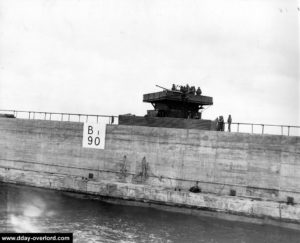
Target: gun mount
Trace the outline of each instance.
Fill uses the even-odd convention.
[[[154,93],[144,94],[143,98],[143,102],[147,102],[153,104],[154,110],[147,110],[147,116],[152,117],[165,117],[182,118],[201,119],[201,114],[204,106],[208,106],[213,105],[213,98],[208,96],[203,96],[200,87],[196,91],[195,86],[189,87],[189,85],[183,86],[175,86],[173,83],[172,89],[168,89],[157,85],[156,86],[163,89],[163,91]]]

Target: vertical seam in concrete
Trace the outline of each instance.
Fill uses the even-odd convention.
[[[281,205],[280,201],[279,203],[279,213],[280,221],[282,218]]]
[[[216,143],[214,147],[215,147],[214,159],[213,168],[214,173],[213,174],[213,181],[216,182],[216,171],[218,170],[217,165],[217,155],[218,151],[217,150],[218,146],[218,142],[219,136],[218,137],[219,132],[216,132]],[[221,188],[219,192],[222,192],[224,188],[225,185],[224,184],[223,188]]]
[[[185,153],[186,147],[189,136],[189,129],[186,129],[186,133],[185,140],[183,144],[185,146],[181,147],[181,171],[180,169],[181,173],[180,178],[184,178],[184,169]],[[178,182],[180,181],[176,182],[178,183],[179,182],[181,187],[182,181]]]
[[[247,167],[246,182],[246,187],[245,191],[246,189],[245,194],[247,196],[249,196],[247,190],[248,185],[249,187],[249,178],[250,180],[249,175],[249,160],[251,145],[253,136],[251,134],[249,137],[248,147],[247,145],[246,161]]]

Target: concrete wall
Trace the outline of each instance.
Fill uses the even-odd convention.
[[[138,151],[142,155],[144,155],[149,163],[151,173],[158,177],[180,179],[173,182],[177,186],[185,188],[190,186],[190,181],[199,181],[203,190],[209,192],[228,195],[230,189],[237,190],[237,196],[266,198],[278,201],[286,201],[287,196],[293,196],[296,202],[300,202],[300,138],[283,136],[267,135],[260,135],[207,131],[160,128],[109,126],[108,128],[106,148],[110,150]],[[165,186],[170,186],[166,180]]]
[[[300,138],[270,135],[256,135],[194,130],[114,125],[107,125],[106,144],[106,150],[101,150],[82,148],[82,139],[83,123],[78,123],[36,120],[8,119],[0,118],[0,181],[15,182],[58,189],[69,189],[109,196],[135,199],[145,199],[149,200],[209,208],[218,210],[255,216],[262,215],[300,222]],[[203,192],[202,196],[187,192],[189,188],[194,185],[197,180]],[[295,206],[286,205],[287,196],[294,198]],[[234,197],[228,196],[230,190],[236,190],[238,196]],[[210,203],[203,203],[203,194],[206,198]],[[93,173],[93,179],[88,179],[89,173]],[[105,190],[99,189],[105,181]],[[187,203],[189,196],[193,198],[192,202]],[[223,203],[216,204],[215,197]],[[145,194],[145,190],[150,190],[151,195]],[[227,205],[233,203],[232,209]]]

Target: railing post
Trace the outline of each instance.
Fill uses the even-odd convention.
[[[26,119],[26,118],[35,120],[36,119],[52,120],[52,115],[61,115],[60,121],[65,121],[71,121],[71,116],[76,116],[77,114],[79,122],[81,122],[81,116],[85,116],[85,118],[83,118],[83,122],[91,120],[90,117],[91,116],[93,121],[95,116],[98,124],[100,118],[104,117],[107,124],[114,124],[115,120],[116,117],[116,119],[119,117],[104,115],[83,114],[67,113],[56,113],[33,111],[28,111],[8,110],[1,110],[0,112],[9,112],[9,114],[13,113],[13,116],[17,118],[17,117],[20,112],[20,116]],[[240,132],[240,125],[250,125],[251,127],[251,133],[254,134],[254,126],[260,126],[262,127],[261,134],[264,135],[265,133],[265,126],[277,127],[276,128],[277,132],[274,134],[278,134],[278,130],[277,130],[279,127],[282,137],[283,135],[288,136],[291,136],[291,128],[293,128],[300,129],[300,126],[282,125],[269,124],[249,123],[232,123],[237,125],[237,132]],[[287,127],[287,134],[285,135],[285,127]],[[59,120],[59,118],[58,117],[54,117],[54,120]],[[64,118],[64,115],[68,116],[68,118]],[[74,122],[77,118],[73,118]],[[296,130],[297,135],[299,130]],[[228,122],[224,124],[228,125]],[[260,131],[256,131],[257,134]],[[28,116],[25,114],[28,113]],[[43,119],[43,115],[44,113],[44,117]],[[49,118],[47,117],[49,114]],[[268,131],[267,129],[267,133],[268,135]],[[292,130],[292,134],[293,136],[293,132]]]

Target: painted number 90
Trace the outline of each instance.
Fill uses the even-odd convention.
[[[88,145],[92,145],[93,144],[97,146],[100,144],[100,138],[99,137],[95,137],[94,140],[92,136],[88,136]]]

